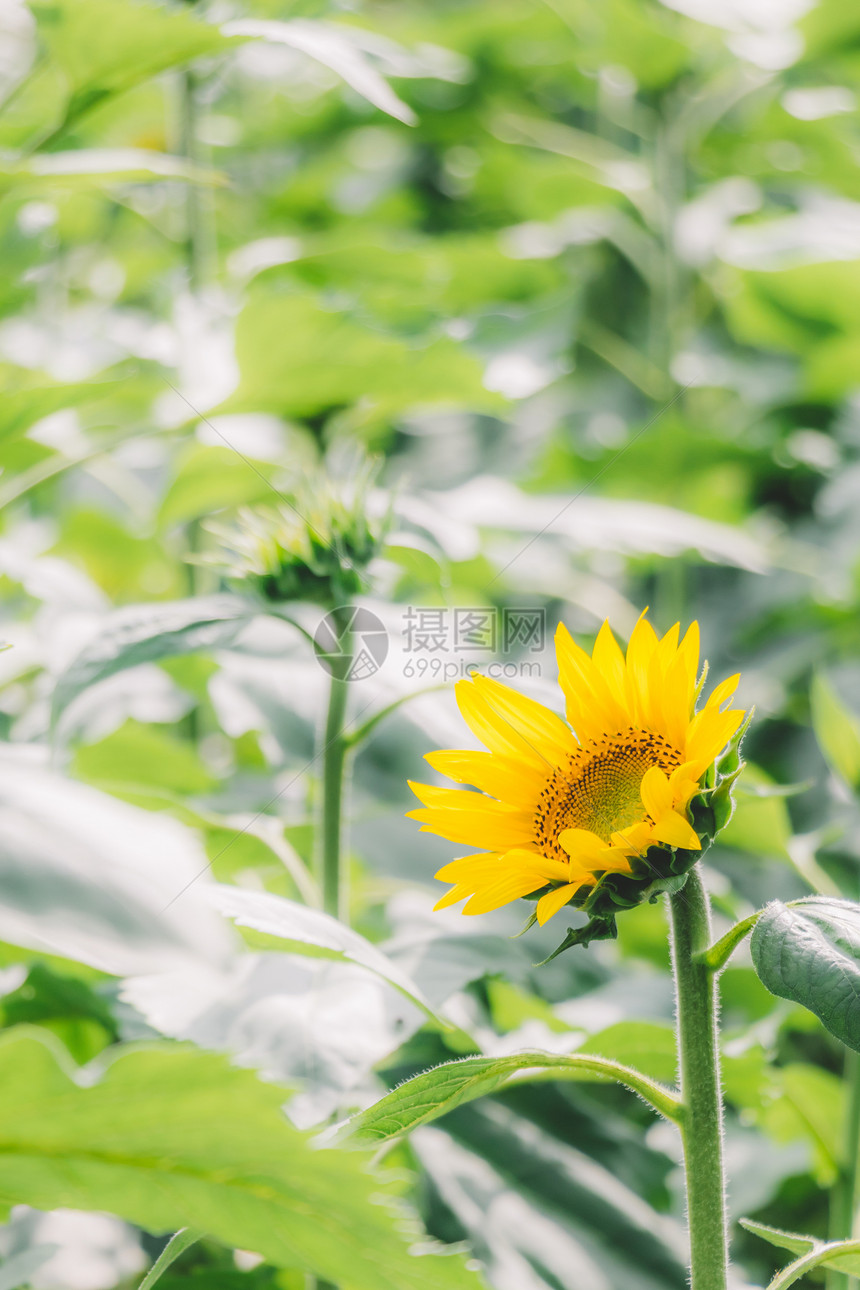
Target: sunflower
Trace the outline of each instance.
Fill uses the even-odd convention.
[[[437,910],[468,898],[463,913],[481,914],[548,888],[537,901],[536,916],[542,925],[570,901],[579,906],[606,875],[654,875],[648,849],[697,853],[702,840],[690,821],[689,808],[719,754],[737,731],[745,712],[727,706],[738,684],[739,674],[719,684],[698,712],[696,706],[708,668],[699,676],[699,628],[694,621],[681,641],[679,623],[660,639],[642,614],[623,653],[605,621],[590,656],[576,644],[563,624],[558,627],[555,643],[568,724],[545,706],[480,673],[458,683],[455,692],[464,720],[488,751],[439,751],[425,757],[436,771],[477,791],[411,783],[424,808],[409,813],[427,832],[483,850],[447,863],[435,876],[454,885],[436,904]]]

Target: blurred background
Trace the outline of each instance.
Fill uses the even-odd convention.
[[[0,1021],[45,1026],[83,1063],[122,1039],[184,1037],[294,1086],[292,1121],[314,1127],[374,1100],[385,1086],[450,1056],[533,1047],[561,1050],[611,1027],[616,1055],[672,1079],[671,992],[663,908],[647,905],[620,919],[618,942],[574,950],[536,970],[564,933],[565,919],[516,941],[526,905],[475,920],[432,912],[435,869],[458,851],[407,822],[408,778],[430,778],[422,753],[467,744],[450,683],[475,665],[559,708],[551,635],[562,620],[587,647],[605,617],[625,639],[645,605],[659,630],[698,618],[713,677],[742,670],[741,703],[757,706],[738,813],[709,861],[708,880],[724,926],[766,903],[819,891],[860,898],[857,801],[827,760],[827,713],[860,709],[860,116],[860,15],[842,2],[652,0],[216,0],[162,5],[125,0],[0,2],[0,634],[11,647],[1,654]],[[624,1091],[539,1082],[461,1108],[391,1153],[432,1235],[469,1244],[495,1290],[680,1290],[685,1284],[682,1188],[674,1134]],[[235,608],[260,570],[260,515],[279,510],[293,555],[339,506],[370,561],[358,630],[368,654],[350,689],[354,724],[395,705],[357,753],[349,801],[350,922],[403,966],[459,1029],[444,1035],[383,982],[354,966],[277,953],[255,933],[228,932],[201,896],[210,879],[313,904],[312,823],[320,776],[313,749],[329,679],[308,641],[339,596],[301,575],[252,612]],[[722,978],[731,1215],[825,1235],[847,1183],[844,1052],[809,1013],[767,995],[741,949]],[[0,1237],[5,1255],[50,1246],[29,1282],[36,1290],[96,1290],[135,1285],[162,1242],[112,1216],[17,1209]],[[169,1287],[300,1287],[302,1280],[206,1241],[184,1253],[162,1282]],[[735,1226],[736,1287],[763,1285],[781,1260],[772,1248]]]

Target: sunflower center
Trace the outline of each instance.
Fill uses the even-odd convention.
[[[542,791],[535,816],[536,842],[546,855],[566,861],[567,853],[558,845],[557,838],[564,829],[577,828],[589,830],[608,843],[612,833],[644,819],[646,814],[640,795],[641,782],[647,770],[656,765],[668,773],[683,762],[681,755],[667,740],[658,735],[633,728],[587,742],[571,756],[565,770],[556,770]]]

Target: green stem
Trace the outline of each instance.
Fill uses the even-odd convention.
[[[321,891],[324,911],[347,922],[346,885],[344,881],[342,854],[342,823],[346,757],[350,747],[344,729],[349,689],[349,672],[352,661],[349,636],[345,627],[339,635],[342,657],[330,660],[332,669],[326,717],[322,735],[322,789],[320,798],[316,839],[317,880]],[[338,1290],[336,1284],[310,1275],[307,1290]],[[346,622],[352,614],[348,607],[342,611]]]
[[[318,830],[318,878],[325,912],[339,918],[345,917],[345,895],[341,872],[342,814],[345,762],[348,745],[344,733],[344,727],[349,685],[348,678],[333,673],[331,678],[322,749],[322,786]]]
[[[846,1049],[844,1068],[844,1077],[846,1102],[843,1131],[844,1153],[840,1175],[832,1189],[830,1211],[830,1238],[837,1240],[850,1239],[853,1234],[857,1204],[858,1162],[860,1158],[860,1054]],[[828,1269],[826,1282],[827,1290],[857,1290],[858,1279],[840,1271]]]
[[[727,1290],[728,1249],[723,1159],[722,1106],[717,1038],[716,976],[698,956],[709,947],[711,933],[709,903],[697,866],[693,868],[683,889],[669,898],[671,915],[673,962],[676,986],[679,1066],[683,1110],[682,1133],[685,1161],[688,1223],[690,1232],[691,1290]]]

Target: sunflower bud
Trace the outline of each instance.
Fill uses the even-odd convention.
[[[388,524],[388,516],[374,517],[368,513],[368,496],[376,473],[368,466],[350,486],[340,485],[321,475],[316,480],[309,480],[277,506],[241,509],[234,529],[211,523],[207,528],[219,539],[220,553],[200,559],[221,569],[227,577],[252,590],[270,603],[308,601],[331,608],[348,603],[367,586],[367,568],[381,550]]]

